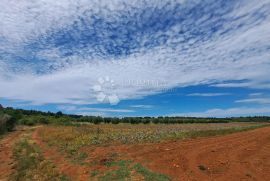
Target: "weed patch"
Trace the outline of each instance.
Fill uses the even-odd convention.
[[[13,156],[16,162],[15,167],[16,173],[12,176],[12,180],[20,181],[31,180],[48,181],[46,180],[55,181],[65,181],[70,180],[64,176],[59,174],[56,170],[54,164],[44,159],[38,146],[31,142],[25,139],[21,139],[16,145],[13,151]]]
[[[171,179],[168,176],[158,173],[153,172],[147,169],[140,164],[138,163],[136,164],[135,164],[133,168],[135,169],[135,171],[139,173],[144,177],[145,181],[154,181],[152,180],[159,181],[168,181]]]
[[[147,169],[140,164],[138,163],[134,164],[132,161],[126,160],[118,160],[120,161],[116,161],[108,162],[106,167],[113,168],[113,170],[108,171],[104,174],[98,177],[98,180],[105,181],[112,181],[110,180],[121,181],[132,180],[132,178],[137,177],[133,175],[139,175],[143,177],[145,181],[168,181],[171,179],[165,175],[158,173],[153,172]]]

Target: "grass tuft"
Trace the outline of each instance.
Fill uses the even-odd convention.
[[[120,161],[108,162],[107,165],[109,167],[115,167],[118,169],[110,171],[109,171],[99,178],[102,181],[118,180],[121,181],[130,180],[131,172],[129,168],[131,161],[121,160]]]
[[[171,179],[167,176],[159,173],[155,173],[147,169],[140,164],[138,163],[136,164],[135,164],[133,168],[135,169],[135,171],[139,173],[144,177],[145,181],[168,181]]]

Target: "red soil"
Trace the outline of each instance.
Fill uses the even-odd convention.
[[[12,157],[13,149],[13,145],[22,133],[21,131],[18,131],[10,133],[0,140],[0,181],[4,181],[8,180],[9,176],[11,175],[14,170],[13,169],[13,165],[14,163]]]
[[[165,142],[160,143],[133,145],[124,145],[89,148],[89,160],[101,160],[106,159],[113,153],[117,153],[121,159],[133,160],[142,164],[151,170],[156,172],[165,174],[176,180],[182,180],[186,181],[191,180],[219,180],[223,181],[253,180],[264,181],[269,180],[270,176],[270,127],[266,127],[255,130],[208,138],[203,138]],[[72,179],[77,180],[89,180],[89,173],[93,168],[73,164],[66,161],[63,155],[55,150],[47,147],[42,141],[38,135],[38,129],[33,135],[33,138],[43,150],[46,158],[51,160],[56,164],[58,169]],[[86,147],[84,151],[88,150]]]
[[[84,166],[73,164],[67,161],[63,154],[62,154],[54,148],[48,147],[42,140],[38,135],[38,130],[40,129],[35,129],[37,130],[33,133],[32,138],[37,144],[41,149],[45,158],[45,159],[50,160],[55,164],[57,168],[60,172],[68,177],[73,180],[84,181],[89,180],[90,173],[89,175],[87,168]]]
[[[231,134],[230,135],[207,138],[203,138],[180,141],[182,140],[154,144],[132,145],[128,146],[124,145],[118,146],[100,147],[90,154],[92,156],[96,155],[104,156],[110,153],[117,153],[125,159],[130,159],[141,163],[148,168],[156,172],[163,173],[170,176],[175,180],[182,180],[186,181],[191,180],[223,180],[221,181],[255,180],[264,181],[269,180],[270,176],[270,127],[267,127],[250,131]]]

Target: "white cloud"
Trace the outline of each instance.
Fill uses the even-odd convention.
[[[86,111],[99,112],[103,112],[118,113],[128,113],[135,112],[134,110],[128,109],[119,109],[103,108],[80,108],[77,110]]]
[[[77,114],[84,113],[88,113],[88,115],[91,115],[91,113],[94,113],[94,115],[102,113],[102,115],[104,115],[108,113],[130,113],[135,112],[135,111],[131,109],[127,109],[105,108],[101,108],[85,107],[80,107],[76,106],[72,105],[74,106],[58,106],[58,109],[63,111],[67,111],[69,112],[71,111]],[[84,115],[86,114],[81,114]]]
[[[247,88],[264,89],[270,89],[270,83],[268,82],[263,82],[260,80],[253,80],[248,82],[232,83],[219,83],[211,85],[211,86],[215,87],[228,88]]]
[[[112,11],[117,11],[126,10],[127,6],[125,4],[123,0],[91,0],[91,2],[87,0],[79,0],[75,1],[69,0],[41,0],[37,1],[31,0],[1,0],[0,3],[1,10],[0,13],[0,41],[2,37],[8,42],[25,43],[40,36],[46,35],[48,31],[57,31],[58,29],[66,27],[71,24],[75,21],[84,16],[89,10],[92,14],[99,13],[103,13],[102,15],[108,18],[112,16]],[[135,6],[139,7],[145,5],[145,1],[141,0],[131,0],[133,1],[128,1],[129,7]],[[158,3],[154,0],[148,2],[149,4],[153,3],[158,6],[165,3]],[[174,2],[184,2],[184,0],[178,0]],[[109,11],[100,11],[104,9]]]
[[[269,89],[270,51],[266,49],[270,40],[270,23],[268,6],[264,6],[268,1],[264,0],[259,2],[251,1],[246,2],[226,16],[235,19],[230,22],[226,22],[219,32],[211,37],[212,32],[207,32],[211,38],[193,38],[187,30],[184,35],[179,36],[179,30],[186,30],[190,24],[184,20],[182,24],[173,26],[164,32],[157,32],[156,36],[164,34],[169,36],[167,43],[150,49],[144,47],[137,52],[129,55],[116,58],[110,57],[86,56],[88,50],[83,49],[68,57],[63,57],[58,48],[51,47],[40,50],[35,54],[38,58],[45,58],[53,64],[64,68],[44,74],[36,74],[31,71],[32,67],[18,65],[19,69],[24,69],[23,73],[16,73],[8,68],[10,64],[7,60],[0,60],[0,98],[30,101],[34,104],[59,103],[82,104],[97,104],[96,95],[92,88],[100,77],[108,76],[115,81],[115,88],[104,88],[105,93],[115,93],[120,100],[135,99],[158,93],[165,89],[203,84],[212,84],[218,87],[244,87]],[[41,37],[47,36],[49,32],[56,32],[65,28],[79,18],[84,18],[84,12],[90,9],[92,14],[99,11],[101,7],[105,6],[114,11],[125,8],[120,1],[94,1],[90,3],[85,0],[75,1],[65,0],[57,1],[47,0],[33,1],[23,0],[19,1],[1,0],[0,5],[1,9],[0,16],[0,51],[18,53],[24,53],[22,46]],[[264,18],[254,19],[253,14],[262,8],[261,14],[266,14]],[[155,82],[143,85],[130,85],[127,81],[131,82],[142,81]],[[222,83],[231,80],[248,80],[243,83]],[[129,1],[129,3],[142,5],[143,1]],[[201,17],[197,23],[206,21],[208,17]],[[227,34],[223,34],[225,30],[232,30]],[[190,39],[185,43],[182,39]],[[103,15],[110,20],[110,16]],[[36,63],[33,59],[31,65]],[[209,23],[215,20],[211,19]],[[205,94],[202,96],[211,96]]]
[[[244,116],[263,115],[270,115],[270,107],[248,108],[250,107],[234,107],[236,108],[221,109],[215,108],[217,109],[210,109],[206,111],[202,112],[196,112],[182,113],[170,115],[171,116],[181,116],[200,117],[231,117]]]
[[[197,96],[208,97],[223,96],[231,95],[231,93],[190,93],[192,94],[187,94],[187,96]]]
[[[98,116],[105,117],[110,115],[105,114],[107,113],[101,112],[95,112],[87,111],[89,112],[85,111],[87,112],[76,112],[76,115],[91,116]]]
[[[244,87],[251,87],[252,85],[252,83],[248,82],[243,82],[239,83],[220,83],[211,85],[211,86],[216,87],[220,87],[229,88],[227,87],[231,88]]]
[[[251,98],[247,99],[237,100],[234,102],[239,103],[251,103],[266,104],[270,104],[270,98]]]
[[[138,108],[149,109],[155,107],[152,105],[131,105],[130,107],[134,108]]]
[[[252,93],[248,95],[251,97],[255,97],[263,95],[263,93],[259,92],[255,93]]]

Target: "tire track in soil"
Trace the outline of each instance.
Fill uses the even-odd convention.
[[[33,134],[32,137],[32,138],[37,144],[41,149],[45,158],[45,159],[49,160],[53,162],[60,173],[66,176],[75,181],[88,181],[90,177],[89,170],[87,167],[71,163],[68,161],[66,159],[63,154],[62,154],[56,149],[52,147],[49,147],[44,143],[39,135],[39,129],[36,129]]]
[[[14,165],[14,160],[12,159],[13,151],[13,146],[23,132],[23,130],[18,130],[7,134],[8,135],[4,135],[4,136],[0,141],[0,181],[7,181],[13,172],[15,171],[13,167]]]

